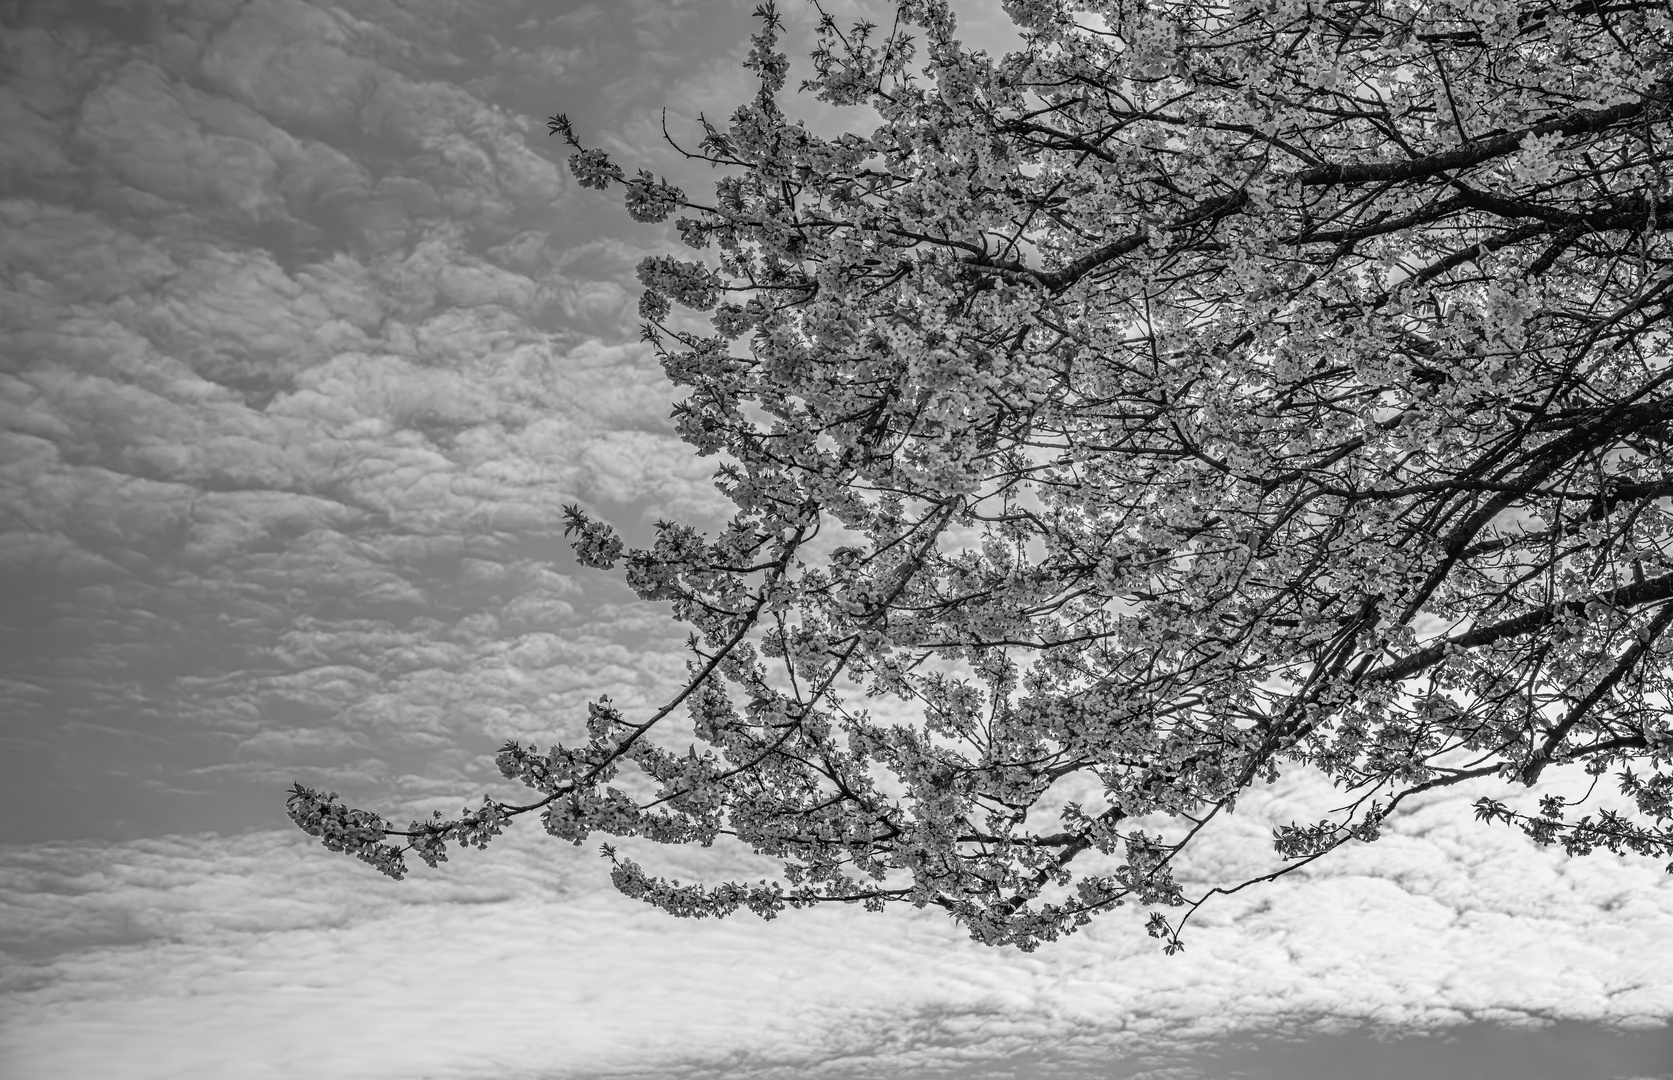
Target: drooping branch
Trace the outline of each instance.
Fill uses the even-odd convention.
[[[1673,53],[1673,15],[1631,0],[1386,11],[1261,1],[1231,9],[1189,0],[1100,8],[1107,31],[1051,20],[1027,28],[1025,50],[1004,60],[965,50],[942,0],[912,0],[885,47],[821,19],[812,91],[833,107],[872,106],[861,130],[827,138],[789,118],[777,9],[767,3],[747,55],[759,89],[724,129],[704,123],[703,157],[724,169],[712,199],[693,200],[647,171],[622,169],[556,117],[582,187],[619,192],[635,220],[673,224],[698,257],[651,256],[639,267],[646,340],[681,393],[675,427],[697,452],[719,456],[718,488],[738,509],[719,541],[678,526],[624,558],[632,587],[694,626],[692,680],[667,706],[638,721],[598,704],[575,745],[503,754],[505,774],[541,792],[547,830],[574,842],[596,833],[686,844],[728,837],[784,864],[786,882],[681,886],[607,851],[618,889],[682,916],[829,903],[937,905],[983,941],[1033,948],[1120,904],[1182,905],[1170,867],[1257,780],[1302,761],[1359,794],[1330,820],[1278,830],[1273,849],[1291,864],[1366,841],[1406,795],[1488,776],[1540,780],[1544,759],[1665,764],[1673,665],[1656,644],[1673,621],[1672,482],[1673,82],[1643,83],[1648,56]],[[387,822],[299,793],[297,812],[329,842],[388,867]],[[501,805],[406,832],[424,851],[497,828]],[[1100,792],[1104,813],[1046,810],[1072,779]],[[622,545],[594,529],[576,541],[583,566],[605,570]],[[1652,818],[1673,783],[1659,771],[1631,791]],[[1610,820],[1574,843],[1656,843]],[[676,748],[662,722],[677,705],[690,712],[694,739]],[[1421,643],[1410,634],[1436,613],[1463,629]],[[837,692],[849,682],[895,708],[873,714]],[[1176,950],[1180,925],[1155,911],[1148,929]],[[1092,848],[1120,855],[1111,873],[1088,865]],[[1115,831],[1154,815],[1166,835]]]

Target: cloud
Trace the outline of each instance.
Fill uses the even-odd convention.
[[[0,111],[16,120],[0,170],[0,419],[0,569],[9,596],[4,695],[31,719],[11,735],[63,764],[15,790],[71,783],[70,770],[164,774],[172,757],[195,762],[176,790],[232,785],[248,792],[232,827],[273,817],[272,779],[300,765],[337,766],[420,791],[418,753],[446,741],[474,745],[468,769],[493,778],[484,753],[508,734],[563,730],[583,701],[620,677],[626,698],[650,700],[679,668],[630,656],[668,631],[634,616],[603,626],[599,612],[624,595],[619,584],[575,573],[559,534],[562,504],[579,499],[639,527],[639,515],[716,513],[710,463],[692,460],[669,433],[671,391],[633,332],[633,245],[595,242],[533,112],[509,110],[500,98],[523,85],[474,79],[458,50],[491,56],[497,39],[538,58],[561,52],[583,65],[569,32],[603,16],[510,2],[433,6],[188,1],[133,7],[123,19],[87,19],[74,7],[25,11],[0,46]],[[139,760],[75,733],[121,728],[143,715],[158,723]],[[126,818],[161,797],[112,787]],[[207,825],[182,803],[167,819]]]
[[[1673,957],[1673,891],[1655,866],[1606,857],[1578,860],[1531,848],[1519,833],[1468,823],[1466,795],[1437,797],[1376,844],[1348,852],[1336,865],[1218,902],[1177,957],[1164,957],[1139,930],[1140,915],[1115,913],[1070,939],[1031,954],[977,947],[937,912],[831,909],[709,922],[675,920],[613,893],[590,846],[575,849],[523,826],[492,846],[394,884],[291,833],[181,836],[116,845],[61,843],[0,851],[0,895],[14,970],[6,983],[0,1049],[18,1076],[76,1075],[110,1059],[128,1062],[126,1076],[534,1077],[623,1076],[843,1077],[875,1075],[1202,1076],[1207,1054],[1269,1031],[1471,1032],[1470,1023],[1566,1024],[1591,1040],[1597,1023],[1646,1033],[1616,1045],[1643,1054],[1673,1004],[1663,972]],[[1328,785],[1297,777],[1256,793],[1238,809],[1253,832],[1333,797]],[[762,874],[765,864],[719,848],[646,851],[651,864],[683,878]]]
[[[204,48],[197,68],[219,91],[279,120],[321,126],[354,121],[390,73],[361,49],[379,42],[376,30],[353,19],[347,12],[298,0],[246,4]]]

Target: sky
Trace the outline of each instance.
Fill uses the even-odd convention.
[[[707,179],[660,141],[663,109],[676,136],[729,111],[751,91],[739,65],[754,3],[737,0],[8,0],[0,5],[0,1077],[562,1080],[583,1077],[1149,1077],[1673,1077],[1673,879],[1651,860],[1566,857],[1470,819],[1477,788],[1433,795],[1372,844],[1203,909],[1180,956],[1166,957],[1124,912],[1032,954],[981,947],[936,912],[824,910],[708,922],[676,920],[614,893],[597,855],[524,828],[399,883],[323,850],[284,819],[284,789],[297,779],[399,820],[515,792],[491,763],[500,743],[571,738],[600,693],[630,714],[660,705],[682,671],[682,628],[608,574],[579,568],[561,537],[561,505],[577,501],[639,538],[662,516],[713,525],[724,511],[706,461],[686,452],[667,420],[675,392],[638,339],[634,264],[674,246],[670,229],[633,223],[613,198],[574,185],[544,121],[563,110],[586,140],[698,190]],[[1241,801],[1235,823],[1193,866],[1203,877],[1269,867],[1272,824],[1316,818],[1335,804],[1329,785],[1295,774]],[[634,850],[652,871],[698,880],[771,872],[752,855],[719,848]],[[1003,49],[1007,25],[993,0],[960,4],[968,40]],[[883,16],[884,0],[844,0],[836,12]],[[793,30],[806,31],[810,9],[784,0]],[[816,126],[845,120],[803,101]]]

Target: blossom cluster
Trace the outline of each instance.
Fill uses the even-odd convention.
[[[287,800],[287,813],[296,825],[310,835],[318,837],[328,850],[350,854],[397,881],[405,876],[406,870],[401,848],[382,842],[393,830],[391,824],[375,813],[346,807],[336,792],[325,794],[296,782]]]

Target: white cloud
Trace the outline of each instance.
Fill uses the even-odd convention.
[[[745,915],[716,923],[675,920],[610,892],[592,847],[570,848],[523,826],[493,846],[395,884],[288,833],[167,838],[124,845],[62,844],[4,851],[0,871],[16,974],[8,981],[0,1046],[20,1078],[73,1075],[119,1060],[129,1076],[520,1077],[706,1075],[769,1077],[903,1075],[962,1067],[971,1076],[1001,1076],[1007,1055],[1035,1061],[1038,1075],[1128,1075],[1261,1030],[1366,1027],[1422,1032],[1478,1021],[1577,1021],[1646,1028],[1673,1011],[1673,991],[1659,975],[1673,959],[1673,891],[1655,866],[1606,858],[1577,860],[1530,849],[1519,833],[1469,824],[1464,795],[1434,800],[1382,841],[1349,854],[1335,866],[1221,902],[1170,959],[1122,913],[1034,954],[977,947],[938,913],[903,911],[877,916],[850,909],[791,912],[768,924]],[[1286,780],[1239,807],[1251,830],[1332,798],[1328,786]],[[716,850],[647,851],[653,864],[683,878],[762,873],[762,865]]]

